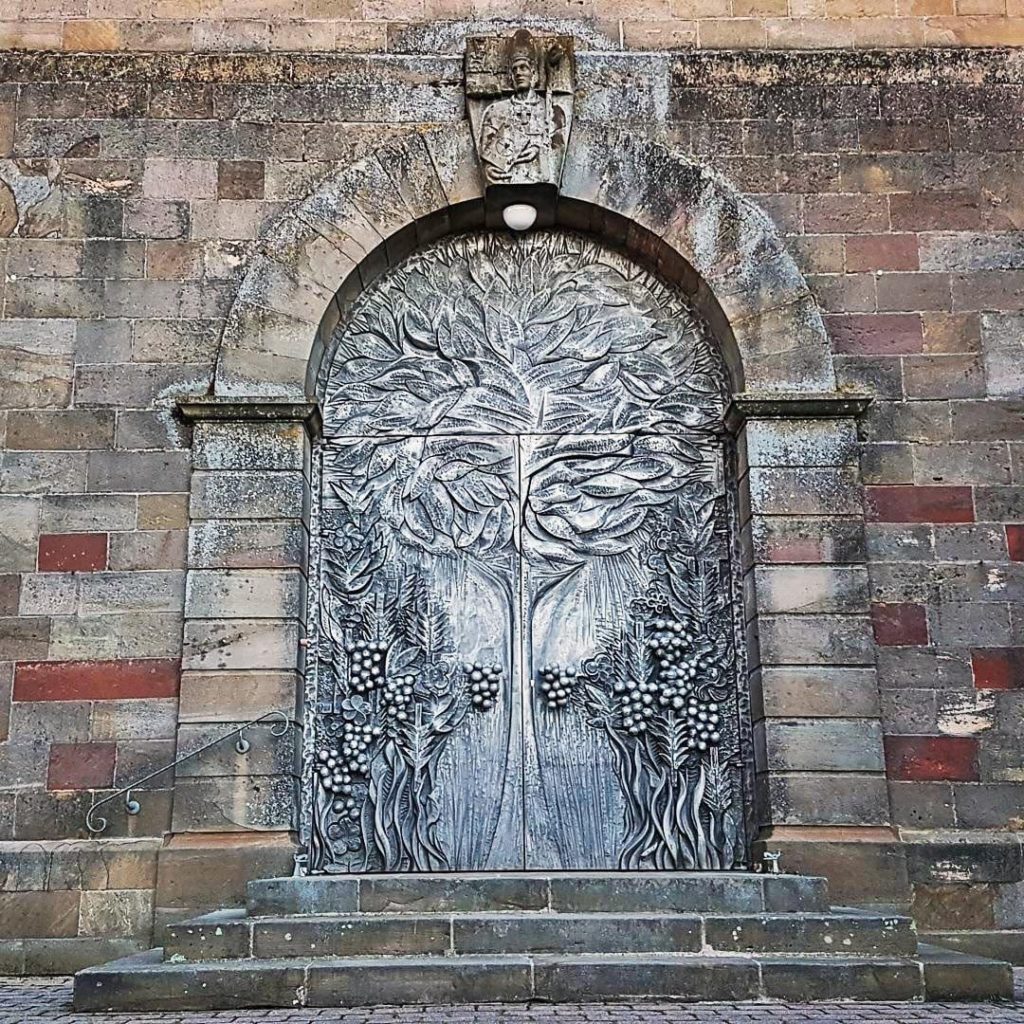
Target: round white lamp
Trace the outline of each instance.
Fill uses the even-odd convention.
[[[514,231],[520,232],[529,230],[534,224],[537,218],[537,209],[533,205],[525,203],[515,203],[505,206],[502,212],[502,218],[507,227]]]

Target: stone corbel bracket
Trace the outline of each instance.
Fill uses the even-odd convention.
[[[312,438],[318,438],[322,431],[322,418],[317,402],[299,402],[275,397],[229,398],[204,396],[182,400],[178,404],[178,414],[187,422],[192,423],[208,421],[255,421],[259,422],[290,421],[303,423]]]
[[[732,395],[725,416],[725,427],[731,433],[737,433],[748,419],[791,419],[795,420],[857,418],[865,412],[872,400],[870,395],[857,393],[814,392],[762,393],[743,392]]]
[[[552,226],[572,124],[576,76],[574,38],[569,35],[534,35],[522,28],[510,36],[468,36],[465,55],[465,82],[468,116],[485,183],[485,211],[487,227],[502,227],[502,210],[514,203],[528,203],[537,209],[536,226]]]

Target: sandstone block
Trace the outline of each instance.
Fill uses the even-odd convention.
[[[764,767],[786,771],[880,772],[884,769],[881,728],[879,721],[868,719],[766,720],[754,728],[765,753]]]
[[[308,537],[306,527],[296,519],[272,520],[211,520],[195,522],[189,533],[189,564],[197,568],[301,567],[305,565]]]
[[[88,478],[88,490],[95,492],[107,491],[136,493],[151,492],[188,491],[189,471],[187,454],[182,452],[93,452],[89,455]]]
[[[147,939],[152,931],[153,905],[153,892],[140,889],[120,890],[114,889],[86,891],[81,894],[80,935],[95,937],[135,937],[141,939]]]
[[[238,471],[197,471],[192,478],[191,513],[194,519],[302,519],[308,506],[308,487],[301,473],[296,471],[266,472]]]
[[[196,423],[193,433],[193,467],[199,470],[305,470],[308,462],[307,438],[304,426],[300,422],[275,420],[263,421],[203,421]]]
[[[754,571],[755,603],[757,612],[802,614],[825,613],[862,613],[868,611],[868,580],[865,568],[850,566],[808,566],[757,566]]]
[[[235,670],[260,669],[294,669],[301,662],[299,641],[302,630],[300,624],[295,620],[250,619],[212,620],[186,621],[184,633],[183,665],[186,669]]]
[[[80,892],[63,891],[59,892],[28,892],[0,893],[0,938],[16,938],[72,936],[77,935],[80,899]]]
[[[231,776],[183,778],[176,782],[174,801],[173,828],[174,832],[232,832],[241,829],[259,831],[288,831],[295,827],[294,817],[297,807],[294,776],[266,776]]]
[[[304,618],[306,581],[299,569],[194,569],[189,572],[185,604],[186,614],[190,619],[213,618]]]

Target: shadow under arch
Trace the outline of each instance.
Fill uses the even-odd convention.
[[[564,169],[555,225],[587,233],[629,255],[679,288],[706,322],[719,345],[733,392],[774,395],[832,392],[836,388],[831,351],[817,303],[769,217],[717,173],[645,137],[622,130],[581,124],[575,128]],[[331,339],[352,303],[380,274],[422,245],[448,234],[483,228],[483,182],[467,122],[416,132],[327,177],[303,200],[290,207],[259,241],[223,325],[212,394],[227,398],[257,397],[301,399],[316,397],[322,368],[329,365]]]

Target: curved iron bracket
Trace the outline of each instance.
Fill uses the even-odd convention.
[[[89,833],[96,835],[107,829],[108,819],[94,814],[99,807],[123,797],[125,813],[132,816],[139,814],[142,808],[141,803],[132,796],[132,792],[152,779],[201,754],[232,736],[236,737],[235,746],[236,752],[245,756],[251,748],[251,743],[245,736],[246,729],[272,720],[276,722],[271,731],[271,735],[279,738],[286,734],[290,721],[283,711],[272,711],[233,729],[137,780],[99,800],[92,803],[85,817],[85,826]]]

